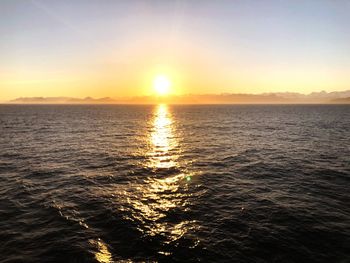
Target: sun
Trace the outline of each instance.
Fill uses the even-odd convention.
[[[153,85],[154,89],[158,95],[165,95],[169,94],[171,85],[171,83],[168,77],[164,75],[160,75],[156,76],[153,82]]]

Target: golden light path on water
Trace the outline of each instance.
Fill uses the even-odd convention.
[[[150,124],[150,133],[145,135],[146,151],[142,154],[148,157],[148,161],[145,165],[140,163],[153,173],[146,176],[141,183],[132,184],[121,192],[118,199],[126,203],[118,208],[125,213],[126,219],[138,222],[138,229],[144,236],[158,236],[166,245],[179,239],[189,231],[195,227],[194,221],[182,220],[170,220],[168,215],[175,211],[175,213],[184,213],[190,203],[189,198],[191,195],[187,188],[191,182],[192,175],[182,170],[178,161],[180,150],[172,117],[167,105],[162,104],[155,107]],[[95,255],[97,261],[103,263],[108,263],[112,262],[112,256],[107,247],[102,240],[98,240],[93,242],[98,251]],[[171,255],[169,251],[161,250],[160,254]]]
[[[156,110],[156,111],[153,123],[153,128],[150,137],[150,139],[152,150],[149,154],[151,155],[151,159],[150,168],[166,168],[175,167],[176,165],[172,156],[169,156],[169,152],[177,147],[178,144],[174,136],[173,125],[171,117],[168,111],[167,105],[160,104]]]
[[[178,239],[184,235],[190,228],[192,222],[188,221],[172,222],[163,219],[174,209],[185,210],[188,203],[189,194],[187,190],[188,184],[191,176],[181,171],[177,160],[179,153],[178,143],[174,128],[172,117],[167,105],[161,104],[155,108],[151,132],[149,138],[149,162],[147,166],[155,171],[155,176],[149,177],[145,183],[138,188],[140,194],[139,198],[133,200],[134,209],[138,212],[133,215],[144,223],[142,231],[151,236],[160,235],[167,239],[166,244]],[[168,170],[172,171],[167,175]]]
[[[112,257],[112,255],[108,249],[107,245],[100,239],[96,239],[98,240],[90,240],[90,244],[96,247],[97,251],[95,254],[95,258],[98,262],[103,263],[109,263],[113,262]]]

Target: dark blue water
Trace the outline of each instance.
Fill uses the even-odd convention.
[[[3,106],[0,110],[0,262],[243,262],[350,262],[350,106],[340,106],[155,106]]]

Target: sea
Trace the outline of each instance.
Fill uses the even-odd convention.
[[[350,106],[341,105],[159,105],[0,105],[0,262],[94,262],[98,263],[129,262],[328,262],[349,263],[350,256]]]

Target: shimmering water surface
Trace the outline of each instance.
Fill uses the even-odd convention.
[[[0,111],[0,262],[220,262],[350,262],[350,197],[350,106],[165,106],[2,106]]]

